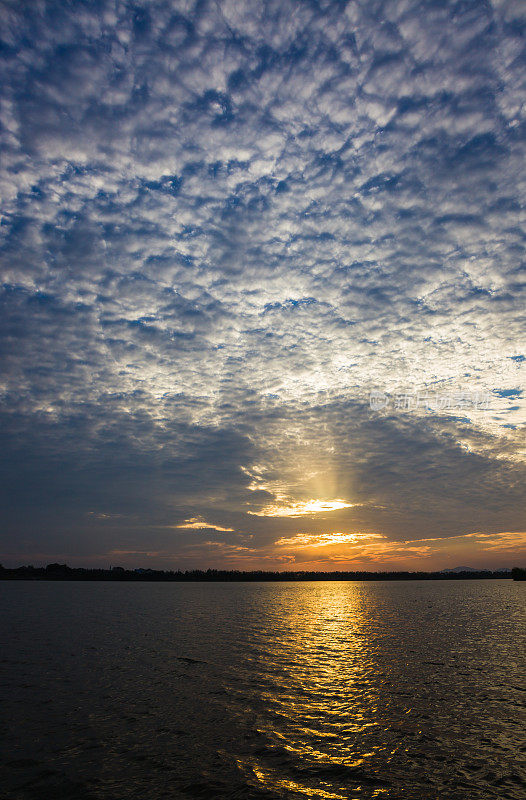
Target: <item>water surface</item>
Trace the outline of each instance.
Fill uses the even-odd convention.
[[[1,582],[2,624],[2,778],[0,796],[10,800],[168,798],[374,798],[420,800],[523,800],[525,789],[523,716],[525,679],[524,641],[526,585],[509,581],[250,583],[159,583]]]

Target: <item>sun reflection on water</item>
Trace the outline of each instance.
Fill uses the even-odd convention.
[[[265,599],[265,625],[253,632],[253,655],[245,665],[247,680],[258,674],[258,709],[256,729],[263,744],[237,763],[249,782],[278,796],[282,792],[311,797],[348,798],[350,789],[360,792],[363,782],[378,796],[386,791],[368,763],[376,751],[364,747],[360,737],[376,724],[376,711],[381,682],[375,678],[377,667],[371,647],[371,617],[357,584],[335,582],[314,588],[310,583],[307,589],[295,586],[273,606]]]

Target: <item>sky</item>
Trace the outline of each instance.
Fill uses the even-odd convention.
[[[526,5],[518,0],[270,1],[0,0],[0,195],[1,203],[0,422],[1,562],[6,566],[65,562],[73,566],[306,570],[492,568],[526,565],[525,330]]]

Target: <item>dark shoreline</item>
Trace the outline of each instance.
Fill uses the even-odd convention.
[[[491,579],[526,580],[526,570],[518,568],[508,571],[492,571],[488,570],[452,572],[370,572],[366,571],[334,572],[286,571],[281,572],[261,571],[194,570],[188,571],[169,571],[142,569],[128,570],[120,567],[109,569],[72,568],[64,564],[51,564],[46,567],[37,568],[29,566],[7,569],[0,566],[0,580],[118,581],[139,582],[258,582],[309,581],[331,581],[442,580]]]

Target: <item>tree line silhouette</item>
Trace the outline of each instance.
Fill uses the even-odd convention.
[[[526,569],[465,571],[454,572],[444,571],[429,572],[391,571],[343,571],[333,572],[311,571],[268,571],[258,570],[248,571],[211,569],[176,571],[145,569],[126,569],[122,567],[113,567],[109,569],[70,567],[66,564],[53,563],[43,567],[35,567],[30,565],[13,568],[5,568],[0,564],[0,579],[11,580],[133,581],[137,582],[152,581],[168,582],[215,581],[315,581],[411,580],[505,579],[526,580]]]

